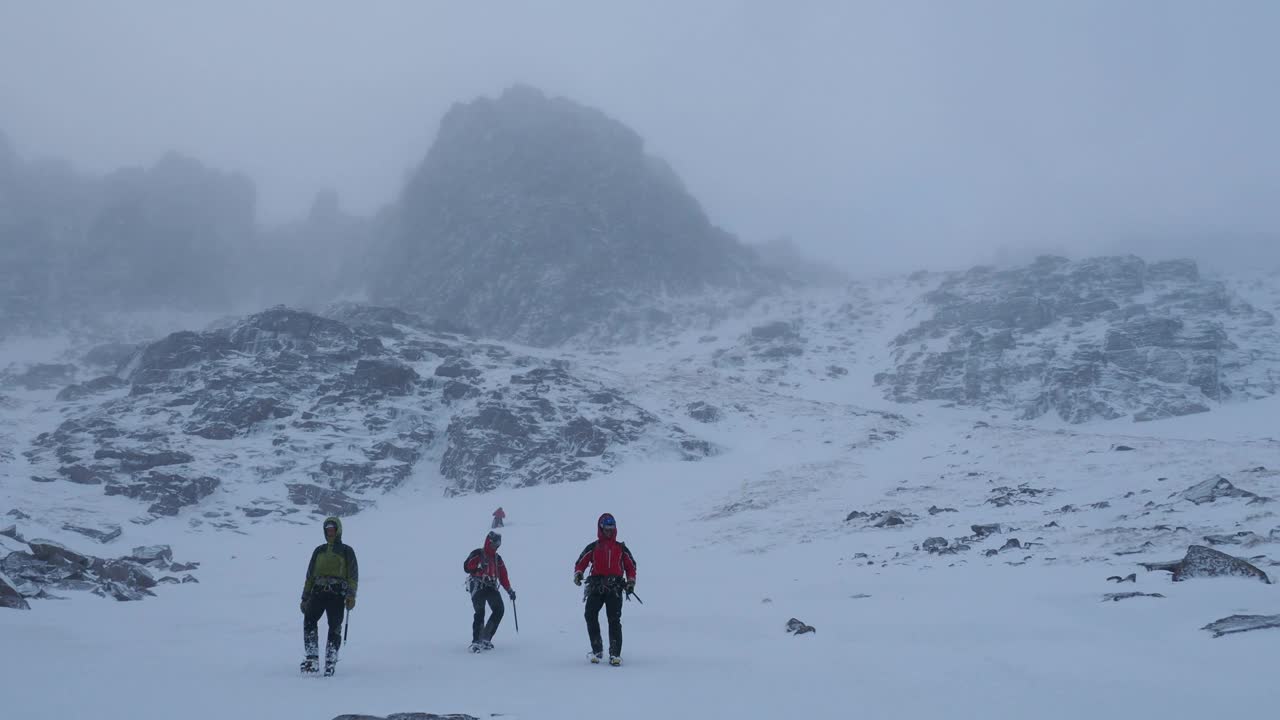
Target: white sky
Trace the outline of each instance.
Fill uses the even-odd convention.
[[[320,187],[336,187],[348,209],[367,213],[389,202],[431,143],[439,118],[451,105],[522,81],[600,108],[641,132],[652,151],[671,162],[717,223],[751,242],[789,233],[801,247],[849,267],[882,270],[959,266],[1048,249],[1074,254],[1135,247],[1157,256],[1242,239],[1280,256],[1280,93],[1280,3],[1131,0],[908,2],[510,2],[506,3],[132,0],[126,3],[0,0],[0,127],[25,155],[55,154],[93,172],[152,162],[168,149],[182,150],[220,168],[245,172],[258,183],[261,218],[273,221],[300,215]]]

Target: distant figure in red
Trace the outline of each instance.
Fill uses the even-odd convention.
[[[493,519],[491,527],[495,529],[500,528],[504,526],[504,520],[506,515],[503,509],[500,506],[493,514]]]

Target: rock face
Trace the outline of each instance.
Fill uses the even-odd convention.
[[[1272,583],[1266,573],[1246,561],[1201,545],[1190,545],[1183,560],[1161,563],[1142,563],[1147,570],[1162,570],[1172,572],[1174,582],[1190,578],[1217,577],[1228,576],[1254,578],[1268,584]]]
[[[0,608],[23,609],[30,609],[29,605],[10,580],[0,571]]]
[[[57,597],[48,591],[84,591],[122,601],[135,601],[154,595],[153,589],[162,581],[155,578],[153,571],[179,572],[196,568],[199,564],[171,565],[172,553],[168,546],[138,547],[130,555],[115,559],[105,559],[77,552],[55,542],[36,539],[28,544],[29,551],[11,551],[0,562],[0,606],[18,607],[17,600],[25,607],[23,597],[40,598]],[[188,575],[182,579],[166,578],[173,582],[194,582],[195,578]],[[15,602],[5,589],[6,585],[18,595]]]
[[[1265,500],[1254,493],[1238,488],[1225,478],[1218,476],[1204,481],[1188,489],[1180,494],[1181,498],[1198,505],[1207,503],[1211,503],[1223,498],[1246,498],[1252,501]]]
[[[774,282],[751,250],[712,224],[667,164],[645,152],[643,141],[634,131],[596,110],[519,85],[497,97],[454,106],[443,119],[435,143],[405,189],[377,294],[391,304],[473,327],[482,334],[544,346],[595,333],[634,337],[675,320],[657,300],[725,289],[754,293]]]
[[[359,714],[346,714],[337,716],[332,720],[480,720],[476,716],[461,714],[453,714],[441,715],[429,713],[395,713],[385,717]]]
[[[1007,409],[1028,420],[1051,412],[1072,423],[1129,416],[1142,421],[1199,412],[1230,398],[1263,396],[1276,393],[1274,377],[1252,359],[1256,349],[1276,346],[1275,317],[1230,295],[1221,283],[1204,280],[1191,260],[1148,264],[1136,257],[1097,258],[1078,262],[1044,256],[1029,266],[1004,272],[981,267],[949,278],[924,298],[933,315],[894,340],[895,369],[876,378],[887,396],[898,401],[943,400],[958,404]]]
[[[1228,634],[1271,628],[1280,628],[1280,615],[1233,615],[1205,625],[1202,629],[1213,632],[1215,638]]]
[[[27,455],[35,481],[65,480],[144,503],[151,518],[177,515],[198,504],[216,527],[234,526],[219,498],[234,496],[228,483],[262,485],[264,496],[233,513],[248,519],[287,515],[305,507],[322,514],[350,515],[367,506],[374,496],[402,485],[421,462],[434,463],[451,484],[448,493],[484,492],[500,487],[583,480],[612,469],[633,451],[693,461],[716,452],[710,444],[630,402],[617,391],[571,372],[563,362],[537,360],[448,332],[399,310],[343,305],[324,316],[278,307],[203,332],[181,331],[144,346],[120,369],[128,390],[82,396],[64,405],[61,425],[37,436]]]

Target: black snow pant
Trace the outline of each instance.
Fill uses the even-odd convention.
[[[505,613],[505,607],[498,588],[491,585],[486,585],[474,591],[471,596],[474,610],[472,629],[472,642],[491,641]],[[490,608],[491,612],[487,625],[484,618],[486,602]]]
[[[339,593],[314,591],[311,595],[304,617],[304,646],[307,658],[318,658],[318,622],[322,615],[327,617],[328,629],[326,647],[326,663],[336,662],[342,639],[341,630],[345,609],[345,596]]]
[[[621,656],[622,642],[621,618],[623,601],[623,592],[602,588],[598,591],[589,593],[586,599],[585,616],[592,653],[601,653],[603,648],[599,620],[599,612],[603,605],[606,609],[609,638],[609,656]]]

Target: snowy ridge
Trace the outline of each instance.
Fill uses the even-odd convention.
[[[220,483],[216,492],[177,512],[131,523],[148,505],[63,479],[37,484],[26,475],[57,473],[56,448],[26,457],[31,441],[69,419],[92,420],[95,400],[53,403],[57,390],[4,389],[23,403],[7,417],[16,457],[0,463],[0,507],[31,515],[13,522],[23,534],[118,555],[135,546],[170,544],[184,561],[200,562],[198,582],[165,587],[141,603],[118,603],[78,592],[61,601],[31,601],[31,611],[0,610],[0,635],[32,651],[0,654],[10,705],[33,717],[59,717],[83,708],[77,698],[45,693],[44,666],[57,661],[106,716],[222,718],[229,714],[307,718],[416,711],[532,719],[608,713],[618,718],[847,716],[855,692],[858,712],[873,717],[1025,718],[1266,716],[1276,703],[1270,675],[1277,587],[1246,576],[1175,578],[1144,566],[1180,561],[1197,545],[1248,563],[1274,581],[1280,572],[1280,438],[1272,429],[1280,397],[1213,403],[1209,412],[1136,424],[1130,416],[1074,424],[1053,415],[1026,421],[1003,405],[942,407],[947,399],[895,403],[874,380],[895,365],[893,339],[932,314],[916,301],[942,278],[922,276],[769,297],[707,326],[688,327],[642,346],[537,350],[461,337],[351,309],[327,318],[382,344],[381,359],[417,373],[403,396],[398,373],[368,375],[391,383],[357,384],[354,356],[314,376],[334,394],[353,393],[343,412],[269,420],[225,441],[173,432],[165,437]],[[297,599],[307,556],[321,538],[317,504],[295,505],[288,495],[292,483],[341,492],[364,507],[344,521],[346,538],[361,556],[361,591],[336,678],[315,681],[296,676],[301,644]],[[587,665],[580,590],[570,582],[572,564],[605,510],[614,514],[639,566],[639,602],[626,603],[624,663],[620,669]],[[519,634],[510,608],[490,653],[467,653],[471,613],[458,565],[482,540],[497,505],[509,513],[502,550],[519,596]],[[384,440],[404,449],[401,421],[422,419],[434,432],[406,477],[383,484],[338,474],[312,479],[322,463],[403,465],[393,454],[374,462],[364,453]],[[259,350],[208,364],[209,377],[255,377],[281,362],[281,352]],[[467,436],[458,469],[499,468],[515,474],[489,488],[478,471],[451,479],[445,460],[451,432]],[[563,454],[493,447],[514,426],[532,444],[564,440]],[[588,482],[526,483],[560,460],[562,473],[582,461]],[[61,526],[118,524],[123,533],[103,546]],[[126,404],[129,430],[151,421],[141,405]],[[610,439],[606,453],[580,458],[599,431]],[[295,462],[278,476],[264,478],[255,468]],[[578,414],[598,430],[565,434]],[[687,440],[712,449],[687,463]],[[796,636],[785,629],[792,617],[815,629]],[[143,688],[161,688],[151,706],[136,701]],[[1253,342],[1265,368],[1266,327]],[[304,430],[293,421],[340,425]],[[241,508],[272,508],[255,519]]]

